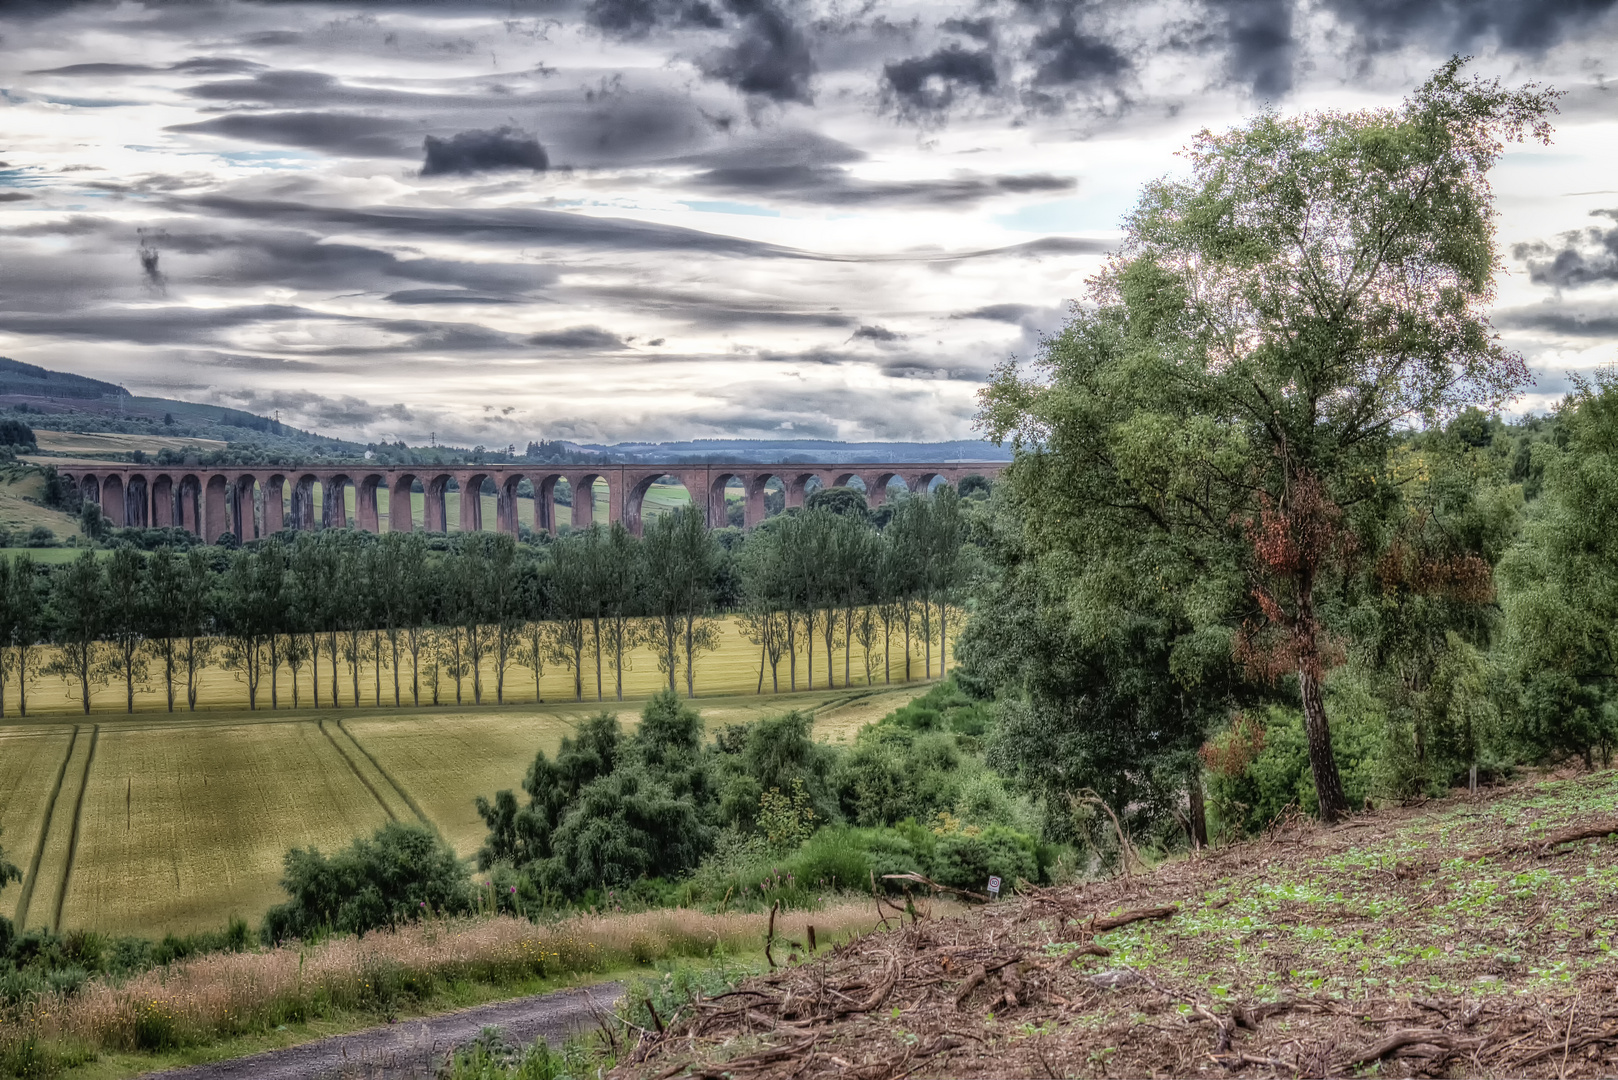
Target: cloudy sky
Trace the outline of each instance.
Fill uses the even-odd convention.
[[[1029,355],[1096,267],[1141,182],[1178,167],[1174,153],[1202,127],[1225,127],[1269,103],[1284,110],[1393,104],[1453,51],[1476,55],[1475,70],[1566,89],[1555,145],[1513,147],[1495,177],[1508,267],[1495,322],[1539,376],[1520,408],[1541,409],[1565,388],[1567,372],[1618,361],[1618,95],[1606,70],[1618,52],[1618,0],[491,0],[305,3],[5,1],[0,18],[0,355],[119,382],[133,391],[250,407],[323,432],[496,444],[542,437],[603,441],[703,436],[937,439],[970,436],[976,386],[1007,354]]]

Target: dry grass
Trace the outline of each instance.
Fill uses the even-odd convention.
[[[430,921],[389,932],[251,952],[215,954],[150,971],[117,986],[96,980],[71,997],[47,995],[0,1017],[0,1050],[30,1039],[97,1050],[145,1050],[204,1043],[337,1012],[387,1012],[400,1003],[429,1004],[448,984],[469,982],[518,986],[540,979],[586,975],[669,958],[711,955],[718,950],[753,952],[763,946],[766,914],[709,914],[682,908],[643,913],[576,916],[545,927],[507,916],[466,920]],[[778,937],[802,939],[806,923],[814,923],[819,940],[830,943],[870,929],[875,919],[870,903],[850,901],[817,911],[778,918]]]

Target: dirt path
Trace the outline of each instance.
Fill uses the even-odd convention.
[[[542,1037],[555,1044],[571,1034],[593,1026],[598,1013],[610,1009],[623,992],[622,984],[614,982],[533,996],[323,1039],[293,1047],[221,1062],[150,1074],[145,1080],[222,1080],[251,1077],[255,1080],[301,1080],[326,1077],[360,1078],[367,1080],[401,1080],[431,1077],[450,1051],[472,1041],[484,1027],[499,1027],[509,1042],[525,1044]]]

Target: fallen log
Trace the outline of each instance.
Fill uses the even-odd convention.
[[[1345,1059],[1340,1066],[1345,1070],[1357,1068],[1368,1065],[1413,1046],[1426,1045],[1450,1052],[1482,1046],[1486,1039],[1461,1037],[1435,1029],[1404,1029],[1394,1032],[1365,1049]]]

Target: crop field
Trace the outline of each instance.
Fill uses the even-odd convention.
[[[124,454],[137,450],[153,455],[164,449],[179,450],[195,448],[205,451],[222,449],[228,444],[220,440],[126,433],[85,433],[36,430],[35,434],[39,450],[54,454],[93,458]]]
[[[43,494],[44,480],[40,474],[13,468],[0,469],[0,528],[12,533],[25,532],[37,526],[49,528],[61,539],[78,532],[78,522],[73,516],[41,505],[35,501]]]
[[[576,698],[572,670],[555,663],[546,664],[536,694],[533,672],[514,663],[507,668],[501,703],[495,663],[488,657],[482,666],[483,700],[476,702],[471,675],[463,679],[458,696],[454,680],[446,676],[441,679],[437,704],[446,706],[569,702]],[[745,637],[735,619],[724,618],[717,621],[718,648],[697,658],[695,684],[697,696],[752,694],[759,689],[759,648]],[[91,716],[85,717],[76,682],[35,673],[28,683],[28,716],[97,721],[127,715],[123,684],[115,681],[91,683]],[[392,706],[394,673],[384,638],[382,670],[368,661],[360,663],[356,702],[353,673],[345,662],[336,672],[337,704],[342,708]],[[235,672],[216,665],[201,671],[197,706],[202,709],[248,709],[246,684]],[[654,654],[645,647],[626,653],[624,696],[641,700],[668,685]],[[808,676],[808,654],[801,641],[794,687],[788,660],[783,657],[778,669],[779,691],[825,688],[827,667],[820,640],[815,642],[813,679]],[[320,689],[316,700],[311,669],[305,664],[297,681],[298,708],[332,705],[333,671],[323,651],[320,663]],[[147,678],[135,686],[135,710],[138,715],[167,712],[161,669],[155,660],[149,663]],[[873,648],[871,687],[901,684],[905,675],[903,640],[896,638],[890,655],[891,683],[885,680],[881,642]],[[843,687],[846,658],[852,689],[866,688],[864,656],[857,643],[848,657],[840,646],[833,653],[834,686]],[[937,656],[928,663],[923,642],[912,640],[911,678],[918,680],[938,672]],[[285,710],[293,705],[293,678],[284,665],[274,682],[274,707]],[[586,652],[583,695],[592,702],[596,696],[594,654]],[[410,662],[401,645],[401,703],[411,707]],[[272,711],[272,681],[266,672],[259,689],[258,711]],[[614,673],[604,658],[602,672],[602,698],[614,697]],[[17,711],[15,675],[9,677],[4,705],[7,716]],[[41,671],[54,653],[49,647],[39,647],[29,667]],[[424,676],[420,688],[422,708],[435,704]],[[956,618],[952,617],[949,657],[953,658]],[[766,668],[763,691],[777,690]],[[178,688],[177,710],[185,710],[183,688]],[[677,685],[684,692],[683,670]]]
[[[469,858],[484,838],[472,799],[518,786],[536,750],[554,751],[579,720],[604,706],[619,714],[627,729],[634,726],[641,701],[425,710],[343,709],[274,714],[218,712],[124,718],[97,716],[82,724],[10,720],[0,727],[0,841],[26,880],[0,893],[0,912],[26,925],[157,935],[219,927],[234,914],[254,922],[283,896],[277,884],[287,848],[312,845],[331,851],[393,819],[427,821]],[[923,683],[903,687],[721,697],[698,701],[709,730],[795,708],[815,711],[817,736],[839,741],[923,691]]]

